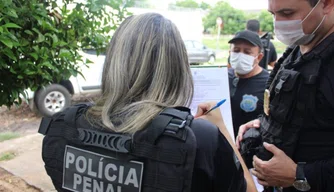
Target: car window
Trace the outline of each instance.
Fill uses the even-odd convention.
[[[202,44],[198,42],[194,41],[193,43],[195,48],[198,49],[203,49],[203,44]]]
[[[186,41],[184,42],[187,49],[192,48],[194,48],[193,43],[190,41]]]

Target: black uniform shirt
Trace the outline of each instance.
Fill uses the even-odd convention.
[[[197,140],[197,152],[195,161],[195,165],[192,184],[192,192],[237,192],[246,191],[246,183],[242,167],[233,150],[224,136],[220,132],[216,126],[205,120],[199,119],[193,120],[192,127]]]
[[[318,78],[316,93],[307,93],[310,94],[315,94],[315,110],[309,118],[308,116],[308,123],[303,126],[300,135],[293,159],[296,162],[305,162],[307,163],[304,168],[305,175],[311,187],[310,192],[334,192],[334,56],[334,34],[331,34],[311,51],[302,56],[298,47],[292,52],[293,58],[296,60],[301,57],[305,57],[317,51],[317,55],[325,55],[322,59],[322,68],[320,69],[319,80]],[[268,84],[269,85],[275,74],[278,70],[279,66],[277,65],[271,74]],[[284,191],[291,192],[298,191],[292,187],[288,189],[284,189]]]
[[[231,95],[231,106],[233,123],[234,133],[237,136],[240,125],[241,125],[257,118],[261,114],[263,113],[263,99],[265,87],[269,75],[268,71],[264,70],[260,73],[252,77],[248,78],[236,78],[234,71],[231,67],[228,72],[229,74],[229,83]]]

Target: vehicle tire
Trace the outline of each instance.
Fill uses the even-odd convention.
[[[209,59],[208,63],[213,64],[215,61],[216,60],[214,55],[211,55],[209,58]]]
[[[40,113],[44,116],[50,117],[54,114],[63,110],[67,107],[71,105],[71,96],[68,90],[64,87],[58,84],[52,84],[48,86],[39,90],[38,94],[36,95],[37,107]]]

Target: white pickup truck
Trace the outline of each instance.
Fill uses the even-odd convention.
[[[101,55],[97,56],[95,51],[82,51],[81,54],[83,57],[83,61],[88,59],[93,62],[86,67],[85,65],[81,64],[81,71],[84,77],[84,78],[80,75],[75,76],[77,77],[72,76],[67,80],[62,80],[61,82],[57,83],[50,84],[44,87],[42,87],[35,92],[34,92],[29,89],[27,90],[28,94],[28,100],[30,108],[41,113],[44,116],[52,116],[53,114],[62,110],[66,107],[71,105],[72,96],[84,96],[90,94],[99,93],[101,89],[101,81],[102,73],[105,57],[105,55]]]

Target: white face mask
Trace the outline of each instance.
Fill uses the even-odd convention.
[[[306,34],[304,33],[302,23],[304,22],[317,6],[319,4],[320,0],[318,2],[312,9],[306,17],[302,20],[301,19],[297,20],[277,21],[276,21],[274,17],[274,31],[276,36],[278,40],[285,44],[289,46],[294,45],[304,45],[310,43],[313,39],[315,35],[314,33],[316,32],[323,22],[326,16],[327,15],[324,16],[322,20],[319,24],[311,34]]]
[[[239,53],[231,52],[230,58],[230,62],[231,66],[235,71],[237,74],[244,75],[250,73],[253,69],[253,68],[255,57],[243,53]]]

